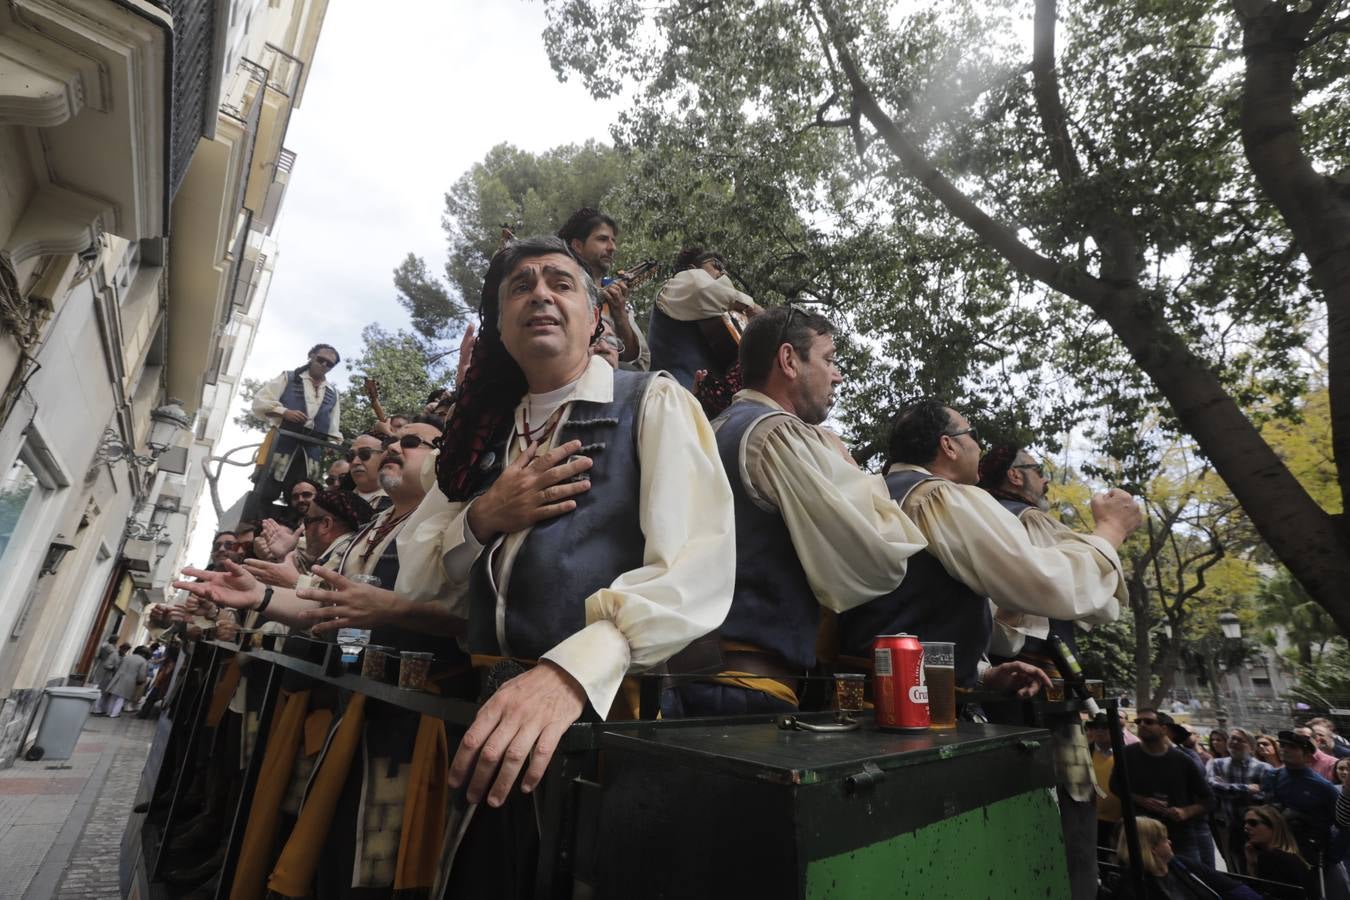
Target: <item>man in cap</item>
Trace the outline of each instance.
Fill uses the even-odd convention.
[[[1317,749],[1310,737],[1295,730],[1278,731],[1277,737],[1284,766],[1266,773],[1262,787],[1269,801],[1283,810],[1305,862],[1322,869],[1329,882],[1329,896],[1345,896],[1331,891],[1344,882],[1344,870],[1339,866],[1340,852],[1331,839],[1336,806],[1340,793],[1335,785],[1312,770],[1310,763]]]

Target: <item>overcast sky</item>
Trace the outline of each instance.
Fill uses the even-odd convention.
[[[412,250],[439,274],[446,256],[440,220],[445,190],[493,146],[504,141],[533,152],[590,138],[606,139],[617,104],[594,101],[578,83],[559,84],[548,62],[542,39],[545,18],[542,5],[514,0],[479,3],[459,0],[384,0],[375,16],[366,3],[330,3],[301,106],[292,116],[285,145],[298,154],[278,228],[278,262],[245,377],[268,378],[304,362],[307,347],[320,341],[336,345],[345,360],[357,355],[361,328],[373,320],[392,328],[407,325],[407,316],[395,300],[391,270]],[[215,521],[206,489],[187,559],[205,564]],[[247,469],[229,468],[221,479],[222,501],[227,507],[249,488]],[[217,454],[259,439],[227,424]],[[333,378],[344,386],[349,373],[345,363]]]

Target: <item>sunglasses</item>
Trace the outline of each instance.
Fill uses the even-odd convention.
[[[1136,723],[1142,725],[1156,725],[1160,724],[1159,719],[1149,718],[1136,718]]]
[[[968,434],[977,445],[981,443],[976,426],[972,426],[966,429],[954,432],[945,432],[944,435],[952,438],[956,438]]]
[[[336,365],[336,360],[331,360],[320,356],[314,358],[314,361],[325,367],[330,369]]]
[[[383,448],[362,447],[348,451],[346,458],[348,462],[353,462],[359,459],[362,461],[368,461],[376,454],[383,454]]]
[[[305,525],[307,525],[322,521],[331,517],[327,515],[319,515],[317,516],[304,517],[303,521]]]
[[[1256,827],[1263,825],[1267,827],[1271,826],[1270,821],[1264,818],[1258,817],[1244,819],[1243,825],[1247,827]]]
[[[327,487],[334,488],[340,484],[340,477],[328,476],[325,479],[325,484]]]
[[[413,449],[424,446],[434,449],[439,449],[442,440],[438,437],[435,441],[429,442],[417,435],[413,434],[408,434],[398,438],[397,443],[401,449]]]
[[[213,549],[218,550],[228,550],[236,548],[239,542],[229,541],[219,542],[213,545]]]
[[[1044,464],[1038,463],[1033,464],[1017,464],[1010,467],[1014,469],[1021,469],[1034,471],[1038,477],[1045,478]],[[972,428],[972,438],[978,441],[974,434]]]
[[[785,339],[793,319],[800,311],[794,306],[788,305],[788,313],[783,322],[774,345],[776,348],[780,348],[785,343]]]

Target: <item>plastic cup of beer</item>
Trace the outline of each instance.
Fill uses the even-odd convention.
[[[924,657],[924,677],[928,694],[931,730],[947,730],[956,728],[954,642],[922,642]]]
[[[859,711],[863,709],[864,701],[865,675],[858,673],[836,673],[834,677],[835,683],[835,709],[842,711]]]

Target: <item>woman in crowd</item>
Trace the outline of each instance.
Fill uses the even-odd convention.
[[[1211,900],[1216,896],[1229,900],[1260,900],[1260,896],[1250,888],[1212,869],[1175,856],[1165,826],[1158,820],[1140,816],[1136,820],[1140,850],[1140,862],[1144,872],[1144,891],[1142,896],[1136,894],[1129,870],[1130,860],[1126,835],[1123,828],[1118,840],[1117,852],[1121,864],[1126,870],[1115,896],[1119,900]]]
[[[1249,807],[1244,814],[1243,825],[1247,839],[1245,851],[1249,873],[1259,879],[1308,887],[1312,871],[1301,856],[1296,842],[1282,814],[1271,805]]]
[[[1259,760],[1268,764],[1275,768],[1283,768],[1283,763],[1280,757],[1276,739],[1268,735],[1262,734],[1256,740],[1255,754]]]

